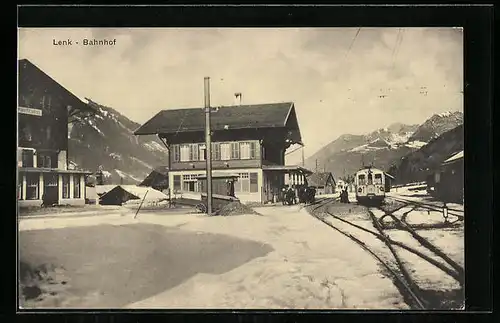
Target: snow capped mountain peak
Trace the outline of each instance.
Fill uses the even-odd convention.
[[[451,111],[447,111],[442,113],[437,114],[437,116],[442,117],[447,117],[452,115],[452,112]]]

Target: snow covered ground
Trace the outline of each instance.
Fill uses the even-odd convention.
[[[410,201],[420,202],[438,207],[439,208],[443,207],[444,203],[436,200],[431,196],[427,193],[425,184],[416,184],[414,185],[401,187],[391,188],[391,191],[386,194],[388,197],[403,198]],[[464,212],[464,205],[456,203],[446,203],[447,207],[457,211]]]
[[[351,240],[333,231],[297,205],[255,208],[262,215],[251,215],[220,217],[208,217],[200,215],[149,213],[141,214],[134,220],[132,210],[123,209],[122,214],[112,214],[95,217],[77,217],[70,219],[25,219],[20,221],[20,230],[26,230],[110,224],[117,225],[136,223],[160,224],[168,228],[177,228],[199,233],[216,233],[256,241],[271,245],[274,251],[262,257],[254,259],[240,266],[221,274],[199,273],[176,286],[149,298],[129,305],[126,308],[217,308],[268,309],[402,309],[408,308],[392,281],[382,273],[376,260],[367,256],[364,250],[352,244]]]

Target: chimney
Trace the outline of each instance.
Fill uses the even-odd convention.
[[[241,105],[242,98],[242,94],[240,93],[235,93],[234,96],[235,97],[234,101],[234,105],[239,106]]]

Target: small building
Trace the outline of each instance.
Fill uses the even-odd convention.
[[[161,192],[151,188],[146,187],[142,187],[134,185],[116,185],[110,190],[100,196],[100,204],[105,205],[122,205],[128,201],[135,200],[139,203],[144,200],[145,203],[148,204],[152,202],[160,202],[168,199],[168,196]]]
[[[310,174],[307,178],[307,186],[311,186],[316,188],[316,192],[318,195],[329,194],[334,194],[336,190],[336,185],[335,181],[331,172],[317,172]]]
[[[18,206],[41,206],[44,198],[52,204],[58,204],[81,205],[85,204],[85,178],[91,172],[76,169],[70,165],[68,158],[68,126],[69,118],[81,113],[94,113],[94,110],[37,67],[27,59],[20,59],[18,63],[18,144],[17,148],[18,154]]]
[[[235,195],[242,202],[256,202],[265,203],[275,200],[280,194],[286,182],[295,185],[306,182],[305,178],[310,171],[297,166],[285,166],[285,151],[294,144],[303,146],[294,102],[241,105],[216,108],[211,114],[212,146],[212,170],[220,173],[237,174],[239,179],[234,183]],[[135,135],[157,135],[169,150],[169,188],[171,196],[189,192],[200,193],[200,187],[197,183],[197,178],[206,174],[206,166],[207,150],[205,144],[205,113],[203,108],[170,109],[161,111],[135,131]]]
[[[440,169],[439,195],[445,202],[452,202],[463,203],[464,199],[464,153],[463,150],[456,153],[451,156],[442,163]]]
[[[393,182],[395,178],[391,175],[385,172],[384,174],[385,176],[385,188],[384,186],[385,192],[390,192],[392,185]]]
[[[169,180],[168,176],[169,172],[168,166],[159,166],[154,169],[138,186],[151,187],[155,189],[163,192],[168,190],[169,184]]]

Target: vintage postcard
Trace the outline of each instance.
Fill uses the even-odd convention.
[[[459,28],[18,28],[18,164],[17,171],[19,266],[19,308],[26,309],[311,309],[457,310],[464,308],[464,215],[463,30]]]

